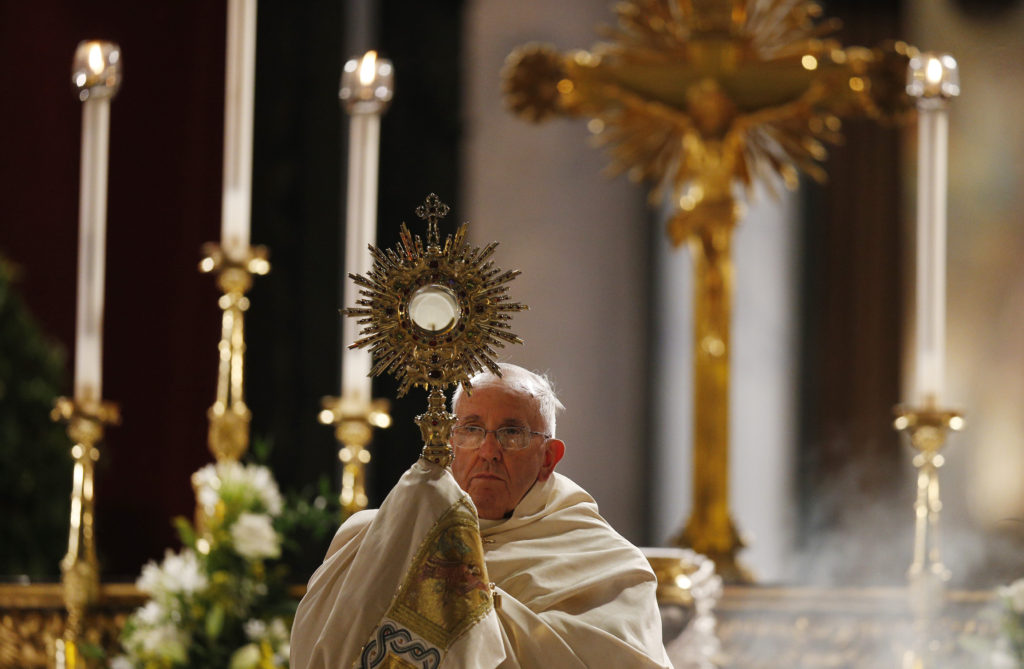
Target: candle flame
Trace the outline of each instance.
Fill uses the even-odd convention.
[[[94,42],[90,46],[88,57],[88,65],[90,70],[97,75],[102,73],[105,67],[101,46],[98,42]]]
[[[935,57],[929,57],[925,69],[925,77],[929,84],[938,84],[942,82],[944,73],[944,67],[940,59]]]
[[[376,52],[371,50],[364,55],[361,61],[359,69],[359,79],[361,84],[368,87],[374,80],[376,73]]]

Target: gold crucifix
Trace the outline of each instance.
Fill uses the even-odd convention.
[[[666,229],[674,247],[687,243],[693,256],[695,275],[694,435],[693,504],[689,520],[674,542],[709,556],[728,582],[751,580],[735,556],[743,546],[728,506],[728,444],[730,323],[733,289],[732,234],[742,214],[736,196],[737,184],[749,192],[756,180],[772,189],[780,176],[788,188],[797,187],[799,170],[820,181],[826,177],[820,163],[826,156],[825,144],[841,141],[841,118],[859,116],[895,121],[914,107],[904,90],[906,64],[916,50],[899,41],[874,48],[844,47],[828,36],[838,28],[838,22],[821,20],[820,6],[805,0],[626,0],[616,5],[618,27],[605,29],[607,41],[587,50],[563,54],[543,45],[526,45],[510,54],[503,74],[506,103],[521,117],[535,123],[557,115],[590,117],[589,128],[610,154],[612,174],[626,173],[631,180],[652,182],[649,201],[658,205],[667,197],[673,209]]]

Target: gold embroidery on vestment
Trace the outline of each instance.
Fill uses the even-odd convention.
[[[441,516],[419,548],[388,616],[445,651],[464,632],[491,610],[492,601],[477,520],[466,500],[462,498]]]

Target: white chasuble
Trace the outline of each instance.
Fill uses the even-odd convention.
[[[421,460],[408,470],[377,511],[363,511],[348,519],[335,536],[323,565],[314,574],[296,614],[291,637],[291,669],[464,668],[480,669],[617,667],[671,667],[662,645],[654,576],[641,552],[621,537],[599,516],[593,499],[573,482],[557,474],[535,484],[508,519],[480,531],[475,507],[448,470]],[[493,601],[489,583],[497,584]]]

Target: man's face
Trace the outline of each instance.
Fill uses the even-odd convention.
[[[517,451],[503,451],[494,433],[489,433],[478,449],[455,448],[452,472],[459,485],[468,492],[475,504],[480,518],[494,520],[503,518],[513,510],[535,481],[547,479],[564,452],[564,444],[558,440],[534,436],[527,448]],[[530,397],[511,391],[500,385],[474,386],[471,395],[463,393],[454,409],[457,417],[456,425],[475,425],[491,431],[506,426],[525,427],[538,433],[545,430],[535,401]]]

